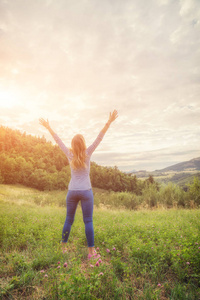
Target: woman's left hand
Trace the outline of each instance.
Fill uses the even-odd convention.
[[[39,121],[40,125],[44,126],[45,128],[49,129],[50,127],[48,119],[46,120],[45,120],[42,118],[40,118]]]

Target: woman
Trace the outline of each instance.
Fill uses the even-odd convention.
[[[95,255],[94,244],[93,214],[93,194],[89,175],[90,169],[90,159],[92,154],[103,138],[110,125],[119,115],[115,109],[110,115],[108,121],[100,132],[93,144],[87,148],[85,142],[84,138],[80,133],[74,136],[71,142],[71,149],[65,146],[64,144],[54,131],[50,127],[48,120],[46,122],[43,118],[39,119],[40,124],[44,126],[50,133],[61,149],[67,157],[70,165],[71,171],[71,179],[68,187],[68,191],[66,200],[67,204],[67,214],[62,233],[62,243],[63,247],[67,243],[72,225],[73,223],[76,210],[79,201],[81,201],[82,210],[85,227],[85,232],[87,240],[88,248],[88,257]]]

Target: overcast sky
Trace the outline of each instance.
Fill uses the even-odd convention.
[[[117,166],[122,170],[155,170],[200,156],[200,14],[200,0],[33,0],[0,0],[0,124],[39,136],[43,135],[49,140],[53,141],[50,135],[38,124],[38,117],[48,118],[52,127],[69,147],[74,134],[81,133],[85,136],[87,147],[92,142],[107,120],[110,111],[117,109],[120,117],[112,124],[101,144],[93,155],[92,160],[101,165]]]

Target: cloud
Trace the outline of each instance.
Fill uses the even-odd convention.
[[[150,151],[137,152],[133,153],[119,153],[113,152],[107,153],[98,151],[93,154],[92,160],[94,160],[101,165],[115,167],[113,166],[118,166],[119,169],[124,171],[137,170],[137,171],[142,170],[153,171],[157,170],[176,164],[180,162],[187,161],[195,157],[199,157],[199,150],[197,146],[194,150],[188,149],[182,150],[181,148],[177,149],[173,149],[169,148]]]
[[[90,144],[107,121],[109,111],[115,108],[119,110],[119,118],[110,129],[101,149],[107,154],[112,153],[108,161],[105,156],[105,162],[112,164],[119,162],[122,167],[124,154],[131,159],[131,153],[140,152],[145,154],[149,151],[162,151],[162,149],[171,149],[171,157],[163,162],[173,161],[175,147],[187,147],[199,141],[199,112],[200,106],[199,97],[200,89],[199,85],[200,73],[199,65],[200,57],[199,51],[200,45],[199,31],[200,21],[200,10],[198,0],[183,0],[179,1],[167,0],[114,1],[101,0],[75,2],[63,0],[29,1],[22,0],[10,1],[1,1],[0,2],[0,91],[14,91],[18,96],[12,109],[0,111],[0,123],[14,127],[20,124],[21,128],[39,136],[45,132],[37,124],[38,117],[49,118],[53,127],[65,141],[70,141],[75,133],[82,132]],[[153,164],[152,159],[144,160],[147,167]],[[145,168],[144,163],[140,161],[141,167]],[[120,153],[115,159],[114,153]],[[156,157],[153,157],[157,166]]]

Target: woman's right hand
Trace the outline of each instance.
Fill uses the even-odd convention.
[[[40,118],[39,121],[40,125],[44,126],[45,128],[49,129],[50,127],[48,119],[46,120],[45,120],[42,118]]]

